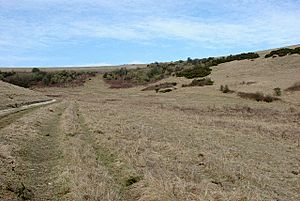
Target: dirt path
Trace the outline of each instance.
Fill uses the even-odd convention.
[[[24,176],[24,180],[28,182],[28,185],[32,187],[32,191],[34,194],[32,200],[60,200],[60,194],[59,190],[60,184],[56,182],[59,178],[60,174],[60,160],[62,157],[62,152],[59,148],[61,134],[59,130],[58,124],[61,119],[61,108],[59,108],[58,111],[53,114],[49,121],[41,123],[41,127],[39,131],[39,136],[27,142],[24,148],[21,153],[22,158],[26,161],[26,165],[22,168],[20,173]]]
[[[1,141],[0,148],[6,147],[0,157],[2,167],[0,170],[0,181],[0,194],[4,199],[0,196],[0,200],[61,200],[61,183],[59,178],[61,173],[61,166],[62,152],[60,148],[61,133],[58,125],[61,120],[61,116],[64,109],[64,104],[56,104],[31,111],[27,111],[27,114],[14,121],[11,125],[4,127],[0,130],[0,137]]]
[[[3,117],[8,115],[14,113],[26,110],[32,108],[39,106],[47,105],[53,103],[57,101],[54,98],[53,100],[43,101],[44,102],[35,103],[27,105],[22,106],[17,108],[6,109],[4,110],[0,110],[0,117]]]

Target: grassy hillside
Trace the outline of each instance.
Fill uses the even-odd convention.
[[[199,59],[193,59],[189,58],[185,61],[179,60],[181,61],[166,63],[157,63],[150,64],[145,68],[130,69],[124,68],[118,69],[104,74],[104,79],[110,84],[112,88],[122,88],[131,87],[142,84],[142,85],[151,83],[170,77],[170,76],[183,77],[190,79],[205,77],[211,74],[211,71],[215,69],[217,66],[221,66],[222,64],[235,65],[236,62],[243,61],[246,63],[250,63],[247,61],[252,61],[255,63],[259,59],[259,63],[265,63],[264,59],[270,58],[275,59],[276,56],[283,57],[290,55],[300,55],[299,49],[300,48],[296,46],[292,48],[283,48],[266,52],[261,59],[259,53],[245,53],[236,55],[232,55],[224,57],[214,57]],[[233,74],[236,72],[232,72]]]
[[[20,87],[7,83],[0,81],[0,109],[4,109],[11,108],[20,107],[20,106],[35,102],[43,101],[51,99],[40,93],[27,89]]]

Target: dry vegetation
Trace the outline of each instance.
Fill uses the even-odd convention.
[[[27,89],[13,85],[0,81],[0,109],[14,108],[33,103],[48,100],[52,98],[50,98],[40,93]]]
[[[281,101],[269,103],[243,99],[235,94],[220,92],[219,86],[223,84],[236,91],[251,93],[261,91],[267,94],[272,94],[275,87],[286,89],[298,81],[300,55],[289,55],[281,58],[260,58],[253,61],[238,61],[222,64],[214,68],[210,77],[218,84],[200,87],[179,87],[171,93],[155,93],[155,89],[167,83],[175,83],[179,86],[191,83],[189,79],[170,77],[155,84],[147,91],[144,86],[126,89],[112,89],[103,81],[101,76],[94,77],[83,86],[72,88],[40,88],[39,92],[59,98],[59,102],[0,119],[0,200],[96,200],[116,201],[121,200],[152,201],[185,200],[206,201],[229,200],[240,201],[287,200],[296,201],[300,200],[300,110],[298,91],[284,91],[280,97]]]

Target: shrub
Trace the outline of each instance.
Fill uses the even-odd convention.
[[[32,73],[39,73],[40,71],[40,69],[38,68],[33,68],[32,71]]]
[[[8,82],[15,85],[27,88],[31,86],[34,81],[34,78],[32,74],[22,73],[17,73],[19,74],[15,74],[11,76],[5,78],[4,81],[7,82]]]
[[[75,84],[82,84],[85,80],[87,78],[95,75],[95,73],[91,72],[78,72],[68,71],[48,72],[44,72],[37,70],[31,70],[35,72],[27,73],[6,73],[2,80],[6,82],[26,88],[34,86],[39,86],[60,85],[64,85],[72,83]]]
[[[164,90],[160,90],[157,92],[163,93],[167,93],[172,91],[172,89],[162,89]]]
[[[194,79],[190,84],[186,85],[182,85],[182,87],[189,87],[198,86],[213,85],[214,81],[213,81],[209,78],[205,78],[201,79]]]
[[[281,57],[285,56],[289,54],[300,54],[300,47],[298,47],[294,49],[287,48],[283,48],[276,50],[270,52],[269,54],[265,55],[265,58],[273,57],[273,58],[277,56]]]
[[[262,102],[267,102],[269,103],[277,100],[281,100],[279,98],[273,97],[269,95],[264,95],[264,94],[260,92],[252,93],[243,92],[239,92],[238,95],[239,96],[242,98],[255,100],[259,102],[264,101]]]
[[[224,92],[222,91],[224,91],[224,86],[222,85],[220,85],[220,91]]]
[[[263,101],[264,99],[264,94],[260,92],[257,92],[253,94],[253,95],[249,93],[248,94],[251,99],[251,97],[252,95],[254,99],[259,102],[259,101]]]
[[[225,85],[223,91],[221,92],[225,93],[229,93],[230,91],[229,87],[227,86],[229,85]]]
[[[177,73],[177,77],[184,77],[189,79],[203,77],[208,76],[211,72],[212,70],[208,67],[202,67],[199,65],[196,66],[190,69],[186,69],[182,71]]]
[[[280,88],[278,87],[273,89],[274,91],[274,95],[277,96],[281,96],[282,93]]]
[[[271,95],[266,95],[263,100],[264,101],[269,103],[274,101],[275,100],[274,97],[270,96]]]

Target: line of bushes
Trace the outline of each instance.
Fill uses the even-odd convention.
[[[36,68],[35,68],[30,72],[0,72],[0,79],[3,81],[19,86],[27,88],[34,86],[59,86],[78,85],[82,85],[85,81],[88,78],[96,75],[96,73],[94,72],[87,72],[83,71],[79,72],[71,71],[66,71],[66,70],[54,72],[43,72]]]
[[[300,47],[298,47],[294,49],[287,48],[283,48],[276,50],[270,52],[269,54],[265,55],[265,58],[274,57],[278,56],[281,57],[291,54],[300,54]]]
[[[238,94],[236,94],[242,98],[255,100],[259,102],[261,101],[263,102],[267,102],[269,103],[275,101],[280,100],[279,98],[268,95],[264,95],[264,94],[260,92],[252,93],[242,92],[238,92]]]

